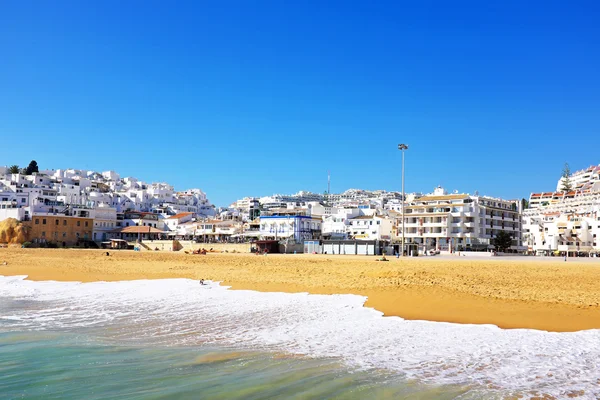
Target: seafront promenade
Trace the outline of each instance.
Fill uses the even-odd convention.
[[[477,259],[466,256],[448,256],[392,258],[387,262],[375,261],[380,257],[311,255],[306,254],[257,256],[249,254],[213,253],[205,255],[192,255],[181,252],[153,252],[111,251],[109,256],[99,250],[38,249],[0,248],[0,275],[27,275],[33,280],[79,281],[83,282],[175,278],[204,279],[219,281],[233,288],[262,291],[305,292],[320,294],[356,294],[368,297],[366,305],[384,313],[409,319],[498,325],[503,328],[529,328],[554,331],[572,331],[600,327],[600,258],[573,258],[565,262],[562,258],[514,257],[496,257]]]

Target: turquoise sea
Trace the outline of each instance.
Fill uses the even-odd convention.
[[[337,360],[327,359],[293,358],[282,355],[205,347],[121,346],[101,343],[87,336],[74,334],[29,332],[25,333],[5,333],[0,335],[0,398],[13,399],[21,398],[36,399],[101,399],[116,398],[139,399],[192,399],[196,398],[217,399],[321,399],[329,398],[352,399],[376,398],[381,399],[414,398],[452,399],[467,391],[458,388],[442,387],[424,387],[415,383],[406,383],[390,374],[350,371]]]
[[[596,398],[600,397],[600,332],[555,333],[527,330],[502,330],[493,326],[451,324],[384,318],[377,311],[363,307],[364,298],[350,295],[333,296],[232,291],[213,282],[201,287],[198,282],[183,279],[84,284],[28,281],[20,277],[0,277],[0,399],[413,399],[490,399],[517,396],[529,397],[542,396]]]

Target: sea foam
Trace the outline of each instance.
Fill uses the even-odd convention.
[[[353,367],[385,369],[425,383],[442,384],[467,384],[505,394],[535,391],[561,397],[583,391],[582,398],[600,398],[600,329],[568,333],[556,333],[524,329],[504,330],[492,325],[475,325],[420,321],[408,321],[398,317],[383,317],[381,312],[363,307],[366,297],[353,295],[317,295],[234,291],[213,282],[201,286],[197,281],[178,279],[83,283],[24,280],[25,276],[13,277],[0,277],[0,331],[93,329],[110,338],[124,341],[149,340],[162,345],[195,345],[206,343],[299,354],[314,357],[337,357]]]

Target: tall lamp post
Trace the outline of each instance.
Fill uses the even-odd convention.
[[[405,208],[404,206],[405,202],[404,179],[404,150],[408,150],[408,145],[404,144],[398,144],[398,148],[402,153],[402,200],[401,198],[402,204],[402,230],[401,253],[404,257],[405,239]]]

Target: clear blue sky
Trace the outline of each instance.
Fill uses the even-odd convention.
[[[430,192],[439,183],[448,189],[510,198],[527,197],[531,191],[553,189],[566,161],[573,170],[600,163],[600,6],[597,2],[515,1],[391,1],[387,2],[317,1],[174,1],[4,1],[0,2],[0,165],[25,164],[36,158],[41,168],[110,169],[148,181],[168,181],[178,189],[200,187],[216,205],[226,205],[238,198],[308,190],[321,192],[327,189],[327,170],[331,170],[334,193],[350,188],[401,190],[399,142],[406,143],[406,191]]]

